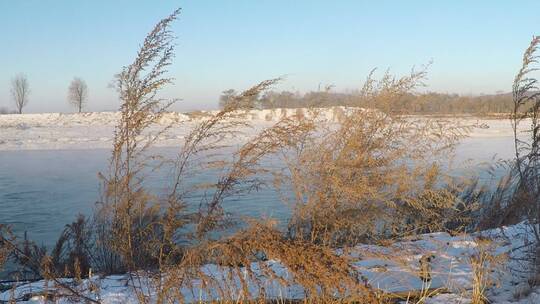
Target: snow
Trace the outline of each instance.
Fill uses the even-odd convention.
[[[31,114],[12,114],[0,115],[0,150],[30,150],[37,149],[41,150],[68,149],[111,148],[115,126],[121,117],[121,112],[91,112],[89,113],[75,113],[71,114],[55,113]],[[171,126],[170,130],[161,136],[155,146],[176,146],[182,143],[185,135],[193,126],[218,111],[201,111],[186,114],[177,112],[169,112],[164,114],[154,126],[150,127],[149,132],[158,132],[166,126]],[[255,133],[258,127],[270,126],[284,116],[292,116],[297,113],[297,109],[276,109],[274,110],[255,110],[243,112],[245,121],[251,121],[256,128],[244,135],[239,135],[238,140],[245,140]],[[321,114],[322,118],[332,120],[335,116],[332,110],[326,110]],[[303,110],[308,115],[308,110]]]
[[[14,114],[0,115],[0,150],[32,150],[110,148],[113,137],[114,128],[121,116],[119,112],[92,112],[71,114],[55,113],[31,114]],[[168,112],[162,117],[157,124],[150,128],[150,132],[157,132],[165,126],[171,125],[171,129],[160,137],[155,146],[177,146],[183,142],[184,137],[193,126],[216,111],[202,111],[191,113]],[[470,136],[486,138],[490,137],[513,136],[512,129],[509,121],[504,119],[479,119],[471,117],[462,117],[460,118],[445,118],[443,119],[457,120],[463,125],[474,126]],[[246,140],[261,128],[269,126],[278,121],[281,117],[294,115],[300,110],[307,116],[311,115],[307,109],[267,109],[247,111],[245,117],[255,128],[236,138],[239,141]],[[317,109],[321,118],[330,121],[337,121],[341,112],[347,112],[348,108],[342,107]]]
[[[446,233],[425,234],[409,239],[405,239],[387,247],[368,245],[357,246],[347,253],[354,261],[354,265],[359,277],[366,277],[370,286],[392,293],[420,290],[426,286],[419,277],[419,261],[422,256],[433,255],[432,270],[432,279],[427,287],[446,291],[430,298],[426,303],[470,303],[470,293],[473,275],[470,260],[471,256],[477,254],[482,246],[479,242],[479,238],[490,239],[491,254],[499,256],[508,256],[501,266],[494,267],[491,273],[492,278],[498,285],[489,289],[488,296],[493,303],[537,303],[540,299],[540,288],[529,287],[525,278],[507,270],[514,267],[515,260],[523,255],[522,247],[528,243],[523,234],[527,227],[524,222],[516,225],[469,235],[460,235],[452,236]],[[115,275],[102,278],[95,276],[91,279],[84,280],[77,288],[87,296],[99,299],[104,303],[137,303],[131,280],[125,275]],[[264,277],[260,272],[260,264],[252,263],[252,269],[259,275],[260,285],[264,287],[268,298],[277,298],[301,299],[304,295],[303,288],[295,284],[284,284],[274,278]],[[237,279],[231,279],[231,268],[209,264],[202,267],[202,272],[217,281],[219,286],[228,289],[233,297],[243,294]],[[216,291],[201,289],[201,281],[193,281],[191,286],[177,286],[189,304],[199,301],[218,300],[219,296]],[[44,281],[19,285],[15,290],[0,293],[0,301],[8,301],[11,297],[22,298],[26,295],[36,295],[47,289]],[[274,270],[277,275],[290,283],[291,275],[279,261],[272,260],[263,262]],[[257,282],[250,282],[250,297],[254,298],[258,296]],[[144,286],[149,286],[143,276],[138,276]],[[94,292],[89,289],[90,283],[98,287]],[[34,296],[36,300],[26,303],[40,303],[39,296]],[[60,303],[71,303],[68,298],[64,298]],[[48,287],[50,291],[53,285],[50,281]],[[244,278],[249,279],[242,270]],[[67,284],[70,279],[63,279]]]

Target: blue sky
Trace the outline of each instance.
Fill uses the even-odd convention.
[[[172,28],[178,37],[176,57],[169,74],[176,79],[175,84],[164,91],[163,95],[184,99],[174,107],[179,110],[216,107],[219,93],[227,88],[243,89],[264,79],[288,75],[278,89],[306,91],[316,89],[319,83],[335,85],[340,91],[357,89],[372,68],[388,69],[397,74],[407,73],[411,67],[434,61],[429,71],[428,90],[466,94],[493,93],[500,90],[509,92],[513,76],[519,67],[522,53],[534,34],[540,34],[538,19],[540,1],[432,1],[247,1],[215,1],[199,0],[183,1],[91,0],[0,0],[0,106],[13,108],[9,91],[10,79],[18,73],[27,74],[32,90],[26,112],[72,112],[66,101],[67,88],[74,75],[85,79],[89,87],[88,111],[113,110],[119,107],[115,92],[107,86],[122,66],[130,63],[145,35],[157,21],[180,6],[183,12]]]

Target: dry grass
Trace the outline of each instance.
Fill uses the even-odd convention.
[[[530,276],[536,278],[540,268],[540,175],[538,170],[540,166],[540,124],[540,89],[536,75],[539,60],[538,49],[540,42],[540,36],[534,36],[523,56],[522,66],[515,77],[513,85],[513,93],[514,109],[511,120],[514,132],[515,146],[515,163],[514,167],[515,181],[515,190],[511,199],[508,204],[510,209],[515,211],[504,216],[510,215],[520,220],[527,219],[530,232],[534,237],[534,244],[529,253],[529,259],[532,264]],[[524,134],[518,133],[518,126],[525,123],[530,126]]]
[[[438,158],[451,152],[453,145],[466,133],[466,129],[438,121],[406,119],[388,112],[354,109],[341,118],[339,124],[333,128],[319,129],[304,136],[300,144],[284,155],[284,161],[288,166],[286,173],[276,174],[276,185],[293,185],[295,200],[287,202],[295,209],[289,228],[290,236],[329,246],[353,245],[359,242],[371,242],[381,238],[391,238],[408,234],[444,230],[450,222],[468,221],[468,207],[460,201],[457,191],[437,186],[445,176],[439,170]],[[413,73],[411,75],[397,80],[387,74],[379,81],[369,78],[362,93],[374,103],[386,104],[388,108],[400,96],[410,92],[423,74]],[[426,215],[418,218],[418,214]]]
[[[98,221],[107,225],[101,246],[112,245],[112,253],[117,261],[131,274],[135,271],[146,270],[145,277],[151,278],[148,288],[138,287],[134,289],[140,302],[147,302],[152,297],[159,303],[175,299],[181,301],[182,296],[173,292],[173,286],[181,286],[204,276],[200,271],[201,266],[216,258],[205,253],[220,251],[219,264],[233,265],[234,280],[241,278],[239,265],[247,265],[252,257],[245,253],[256,250],[290,263],[298,274],[294,279],[319,297],[318,288],[344,290],[342,285],[354,286],[349,264],[330,250],[287,240],[276,230],[269,226],[257,225],[227,240],[213,240],[208,233],[221,229],[227,222],[222,206],[224,198],[257,188],[261,182],[258,177],[262,169],[258,166],[264,157],[287,146],[296,144],[296,138],[312,129],[311,125],[301,120],[283,119],[242,146],[234,153],[232,160],[222,160],[217,151],[226,147],[223,140],[228,136],[236,134],[239,127],[246,127],[247,123],[241,120],[242,111],[253,108],[254,98],[280,79],[264,81],[238,95],[232,96],[221,111],[201,121],[188,135],[174,162],[174,174],[170,193],[163,199],[148,193],[143,186],[144,170],[149,164],[146,154],[155,137],[141,142],[140,137],[148,126],[155,122],[170,103],[154,98],[158,89],[171,81],[167,78],[160,78],[172,55],[171,36],[167,29],[168,24],[175,19],[176,13],[158,24],[147,38],[136,60],[119,74],[117,87],[122,101],[122,119],[117,128],[109,176],[105,178],[104,202],[97,213]],[[215,184],[205,186],[209,194],[197,211],[187,211],[184,196],[194,188],[184,183],[194,167],[220,168],[222,172]],[[179,233],[186,225],[193,225],[194,235],[184,234],[183,239],[192,241],[194,245],[183,248],[178,241]],[[234,299],[226,288],[214,285],[220,298]],[[130,275],[133,286],[143,286],[140,275]],[[146,67],[150,72],[141,76]],[[286,260],[294,256],[298,260]]]
[[[537,171],[540,166],[540,135],[538,132],[540,125],[540,91],[538,85],[538,80],[534,77],[534,73],[537,69],[538,57],[537,53],[540,42],[540,37],[533,37],[532,41],[523,56],[523,63],[521,68],[515,78],[513,86],[514,110],[512,118],[512,123],[514,131],[516,159],[516,167],[519,177],[517,194],[520,198],[521,204],[528,204],[528,212],[530,221],[536,224],[540,223],[540,213],[539,186],[540,176]],[[527,132],[528,138],[524,141],[518,132],[518,126],[525,120],[530,120],[530,130]],[[535,224],[534,230],[537,241],[540,242],[540,233]]]
[[[12,245],[14,241],[14,238],[9,227],[4,225],[0,225],[0,269],[1,271],[8,260],[8,259],[12,251],[13,250]]]
[[[349,260],[345,257],[337,256],[334,250],[328,247],[316,246],[307,242],[287,239],[269,223],[253,222],[250,226],[227,238],[217,241],[207,242],[191,249],[183,263],[171,270],[167,285],[173,286],[180,281],[187,281],[193,278],[202,279],[205,283],[205,291],[214,294],[220,298],[243,303],[255,298],[266,299],[265,288],[269,288],[267,279],[273,280],[283,286],[298,284],[304,288],[307,302],[316,302],[323,299],[340,299],[340,303],[361,299],[367,303],[372,303],[376,296],[372,290],[359,283]],[[224,273],[229,273],[225,279],[220,279],[201,272],[202,265],[210,262],[223,268]],[[289,271],[288,277],[276,272],[276,268],[267,263],[267,259],[277,261]],[[259,278],[267,278],[261,282]]]
[[[434,164],[423,170],[417,165],[409,169],[408,161],[422,162],[433,152],[438,153],[448,149],[461,134],[459,127],[452,132],[441,133],[442,125],[432,121],[423,123],[406,121],[384,112],[358,111],[344,118],[336,131],[328,130],[322,137],[316,126],[316,113],[298,113],[294,118],[284,118],[243,145],[227,159],[218,152],[227,147],[225,138],[236,135],[240,127],[250,127],[242,117],[245,110],[253,109],[256,97],[281,79],[264,81],[240,94],[230,96],[221,111],[204,118],[190,132],[173,163],[174,173],[169,194],[162,199],[144,189],[144,169],[149,167],[147,152],[155,137],[141,140],[146,128],[155,122],[170,103],[155,97],[158,90],[172,80],[161,77],[172,56],[171,36],[166,27],[176,18],[174,14],[159,23],[147,38],[136,60],[119,74],[117,87],[122,101],[122,119],[116,131],[110,173],[106,178],[103,204],[97,214],[98,222],[106,224],[101,245],[112,245],[111,256],[128,271],[133,286],[149,286],[134,288],[140,303],[153,299],[159,303],[184,300],[174,287],[188,285],[195,280],[203,280],[205,289],[222,299],[233,301],[249,301],[253,296],[248,289],[250,283],[257,282],[254,267],[265,276],[281,280],[260,257],[279,260],[292,274],[291,281],[282,284],[298,284],[306,290],[306,298],[313,301],[338,297],[345,301],[359,299],[369,302],[379,302],[380,298],[367,286],[359,283],[352,270],[351,262],[335,253],[333,247],[343,244],[342,239],[381,235],[374,227],[377,220],[393,217],[385,208],[407,204],[410,209],[420,200],[412,201],[419,189],[433,196],[438,192],[433,188],[436,172]],[[216,233],[229,224],[222,205],[226,198],[256,189],[264,183],[260,176],[270,172],[260,164],[268,155],[286,155],[294,186],[313,192],[318,199],[311,202],[313,213],[334,210],[333,214],[310,214],[312,229],[308,239],[299,230],[285,236],[273,226],[255,221],[246,228],[227,238],[215,238]],[[388,103],[414,87],[423,74],[414,72],[408,77],[395,79],[386,74],[381,81],[367,80],[363,93],[375,102]],[[218,168],[220,173],[215,183],[195,186],[186,184],[196,168]],[[230,275],[224,283],[200,271],[208,263],[222,264]],[[193,189],[204,189],[207,194],[196,211],[188,211],[186,197]],[[265,297],[263,286],[259,286],[256,297]],[[292,150],[296,153],[295,164],[288,156]],[[146,269],[143,276],[131,274]],[[425,183],[416,182],[419,177],[425,177]]]
[[[471,300],[473,304],[479,304],[490,303],[490,302],[487,296],[487,291],[498,283],[494,273],[500,272],[503,268],[504,263],[507,258],[505,255],[498,255],[493,253],[496,251],[495,243],[488,239],[478,238],[476,240],[477,248],[476,253],[471,256],[469,260],[472,270],[473,277],[472,278],[472,283]]]

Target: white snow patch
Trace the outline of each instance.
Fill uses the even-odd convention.
[[[404,292],[422,289],[423,283],[419,276],[419,259],[424,255],[433,255],[430,288],[443,288],[451,292],[437,295],[429,299],[426,303],[470,303],[470,290],[472,286],[472,271],[469,260],[478,250],[477,236],[490,237],[495,244],[501,244],[493,254],[508,254],[514,257],[519,257],[521,253],[518,248],[522,247],[522,239],[512,237],[525,230],[526,224],[517,225],[488,231],[472,235],[451,236],[445,233],[426,234],[411,240],[404,240],[387,247],[368,245],[356,246],[349,256],[355,259],[354,265],[359,277],[366,278],[371,286],[389,292]],[[85,280],[77,288],[87,296],[100,299],[104,303],[136,303],[136,296],[127,275],[116,275],[103,278],[96,277]],[[509,272],[502,271],[492,273],[499,283],[495,288],[491,288],[488,295],[492,303],[540,303],[540,288],[527,287],[526,280]],[[292,274],[278,261],[271,260],[264,263],[289,284],[283,284],[278,280],[262,276],[259,264],[253,262],[252,267],[269,298],[301,299],[304,295],[302,287],[291,283]],[[233,295],[240,295],[242,291],[238,283],[230,284],[230,268],[210,264],[202,267],[202,272],[216,280]],[[220,299],[216,291],[201,289],[201,282],[193,281],[191,287],[177,286],[188,303]],[[8,301],[13,294],[18,299],[30,294],[38,294],[46,289],[44,280],[32,283],[19,285],[15,290],[0,294],[0,301]],[[249,281],[249,296],[253,298],[258,296],[258,289],[255,282],[250,282],[244,271],[243,277]],[[516,297],[517,288],[529,288],[528,292],[520,297]],[[87,291],[90,282],[100,287],[97,292]],[[72,303],[65,297],[60,303]],[[508,266],[512,266],[512,259],[508,259]],[[146,285],[146,280],[142,277],[142,284]],[[70,279],[62,279],[67,283]]]
[[[92,112],[71,114],[55,113],[31,114],[14,114],[0,115],[0,150],[26,150],[39,149],[43,150],[74,149],[110,148],[115,126],[121,117],[121,112]],[[190,113],[169,112],[163,115],[155,125],[149,128],[149,133],[159,132],[164,126],[172,126],[167,132],[155,145],[160,146],[176,146],[182,143],[184,137],[194,125],[209,116],[217,113],[217,111],[202,111]],[[472,132],[469,136],[483,138],[513,136],[511,125],[507,119],[479,119],[471,117],[459,118],[443,118],[447,120],[458,121],[463,125],[472,126]],[[246,140],[260,129],[271,125],[282,118],[301,114],[309,117],[312,113],[307,109],[284,109],[275,109],[253,110],[246,112],[243,119],[251,122],[254,127],[246,131],[246,135],[235,140]],[[342,116],[348,113],[354,108],[338,107],[315,109],[322,121],[337,122]]]

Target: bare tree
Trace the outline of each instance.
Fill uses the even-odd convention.
[[[223,91],[219,98],[219,105],[220,109],[224,109],[227,104],[236,96],[237,92],[233,89],[230,89]]]
[[[25,74],[21,74],[12,79],[11,83],[12,87],[11,89],[11,93],[15,102],[16,108],[18,113],[22,115],[22,110],[24,106],[28,103],[28,96],[30,92],[28,80]]]
[[[81,78],[75,77],[72,81],[69,87],[68,92],[68,100],[71,104],[77,108],[79,113],[81,112],[84,105],[87,97],[87,93],[88,89],[85,81]]]

